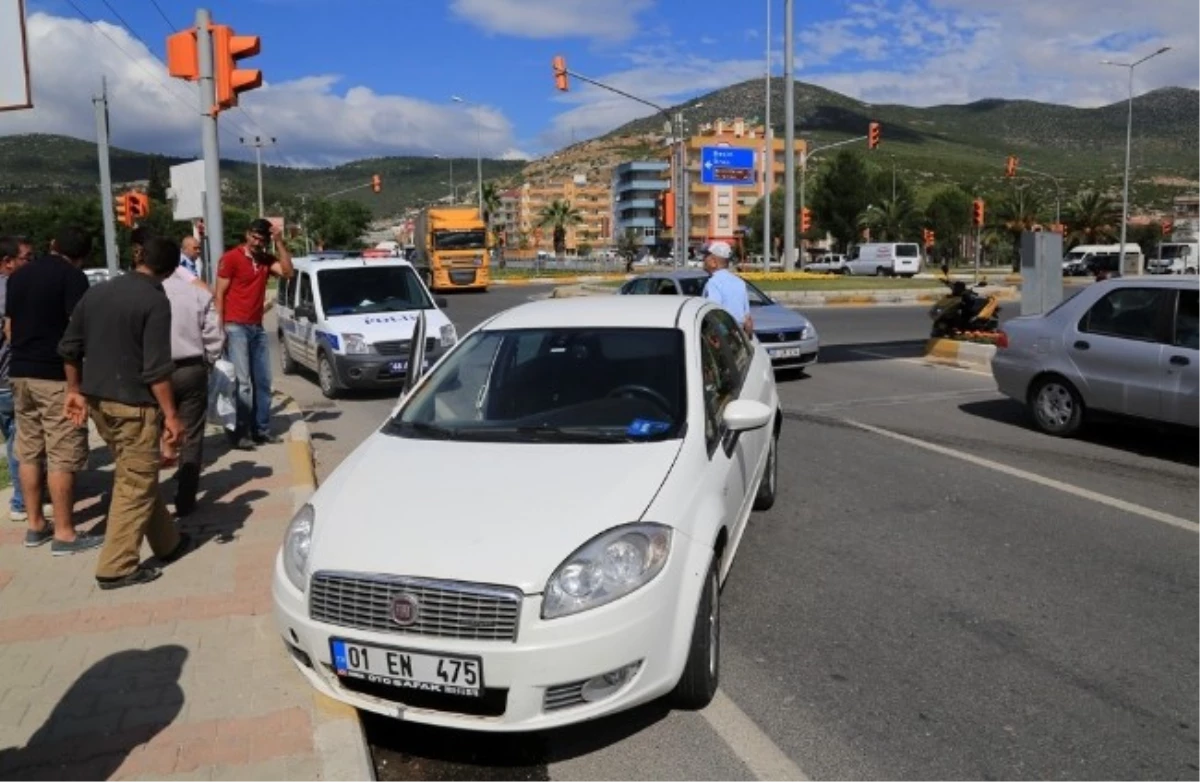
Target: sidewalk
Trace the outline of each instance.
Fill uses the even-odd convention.
[[[54,558],[47,547],[29,550],[22,546],[25,525],[0,520],[0,779],[370,779],[373,771],[354,711],[314,693],[290,662],[271,617],[270,579],[274,558],[290,516],[316,485],[307,428],[294,401],[276,393],[276,431],[289,434],[284,444],[263,446],[252,452],[230,451],[218,430],[206,441],[206,466],[196,511],[178,523],[199,545],[150,584],[103,593],[94,584],[95,553]],[[91,469],[78,479],[76,512],[83,529],[102,523],[113,470],[110,454],[92,429]],[[175,485],[170,481],[161,490],[170,505]],[[9,489],[0,494],[5,511]]]

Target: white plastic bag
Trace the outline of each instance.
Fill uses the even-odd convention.
[[[208,418],[210,423],[221,426],[227,430],[232,431],[236,428],[236,405],[235,401],[236,379],[235,366],[227,359],[220,359],[215,362],[210,376]]]

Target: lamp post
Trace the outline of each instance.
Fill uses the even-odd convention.
[[[477,134],[477,175],[478,205],[481,219],[484,213],[483,194],[482,169],[481,144],[481,127],[477,115],[475,118]],[[451,101],[467,105],[475,105],[458,96],[451,96]]]
[[[766,0],[766,67],[765,90],[765,112],[763,178],[764,191],[763,198],[763,249],[764,271],[769,271],[771,259],[771,193],[774,182],[771,107],[772,46],[771,35],[771,15],[773,0]]]
[[[795,221],[796,179],[794,93],[794,0],[785,0],[784,87],[785,117],[785,198],[784,221],[784,251],[783,268],[787,271],[794,271],[796,262],[796,240]]]
[[[1129,175],[1130,167],[1133,100],[1133,73],[1136,66],[1167,51],[1172,47],[1164,46],[1155,52],[1131,63],[1123,63],[1110,60],[1103,60],[1102,64],[1128,68],[1128,87],[1127,137],[1126,141],[1121,229],[1120,234],[1120,268],[1124,268],[1127,231],[1127,225],[1129,217]],[[1145,272],[1139,263],[1136,274],[1141,275]]]

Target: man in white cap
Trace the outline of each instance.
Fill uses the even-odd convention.
[[[728,268],[732,255],[732,249],[729,244],[723,241],[713,241],[701,249],[704,269],[710,276],[704,288],[704,296],[728,311],[737,323],[741,324],[748,334],[753,335],[753,323],[750,313],[749,297],[746,283]]]

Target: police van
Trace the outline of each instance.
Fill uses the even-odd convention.
[[[424,310],[426,322],[425,368],[433,363],[458,340],[456,329],[443,312],[446,300],[431,295],[410,263],[397,257],[378,258],[356,257],[328,258],[309,256],[294,259],[295,273],[290,280],[280,280],[275,303],[282,372],[290,375],[302,367],[315,372],[322,394],[333,399],[346,389],[374,389],[402,386],[408,371],[411,338],[419,313]]]

